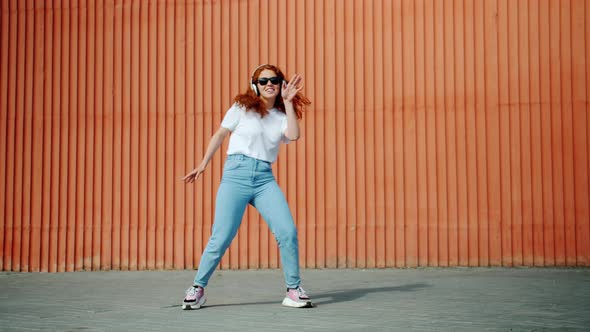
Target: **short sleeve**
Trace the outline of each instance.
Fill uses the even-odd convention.
[[[221,126],[222,127],[227,129],[233,132],[236,128],[239,122],[240,118],[241,109],[239,105],[235,104],[226,112],[226,113],[222,121]]]
[[[283,143],[288,144],[290,141],[291,140],[287,138],[285,134],[286,134],[287,126],[287,118],[288,117],[284,116],[281,123],[281,127],[282,141]]]

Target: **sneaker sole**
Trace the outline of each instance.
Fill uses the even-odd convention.
[[[188,310],[199,309],[205,304],[206,300],[207,299],[203,298],[202,301],[193,303],[183,303],[182,306],[182,310]]]
[[[297,308],[306,308],[313,307],[313,305],[311,301],[299,302],[293,300],[288,297],[285,297],[282,303],[283,306]]]

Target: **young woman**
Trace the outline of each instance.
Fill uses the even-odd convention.
[[[311,299],[300,286],[299,260],[297,230],[286,200],[272,173],[271,164],[276,160],[281,142],[286,143],[297,140],[300,135],[298,120],[301,119],[303,107],[310,104],[309,100],[300,93],[303,87],[303,78],[296,74],[287,82],[280,68],[266,63],[255,68],[251,76],[250,89],[246,92],[235,97],[233,106],[228,110],[217,132],[213,134],[201,164],[182,179],[187,183],[193,183],[204,170],[224,139],[231,133],[222,179],[217,193],[214,223],[211,236],[204,251],[192,286],[187,290],[183,303],[183,309],[197,309],[206,302],[204,290],[211,276],[237,232],[247,205],[251,204],[258,210],[274,235],[278,244],[287,288],[287,292],[282,304],[291,307],[311,307]]]

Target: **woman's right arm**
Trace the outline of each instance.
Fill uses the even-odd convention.
[[[217,131],[211,138],[209,143],[205,154],[202,161],[199,166],[184,176],[182,180],[187,183],[191,183],[198,179],[199,175],[203,173],[209,162],[212,157],[221,145],[223,141],[228,135],[230,132],[230,130],[222,127],[220,127]]]

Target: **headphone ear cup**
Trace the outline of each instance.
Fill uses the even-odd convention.
[[[258,97],[259,95],[259,93],[257,87],[255,83],[251,83],[251,88],[255,93]]]

